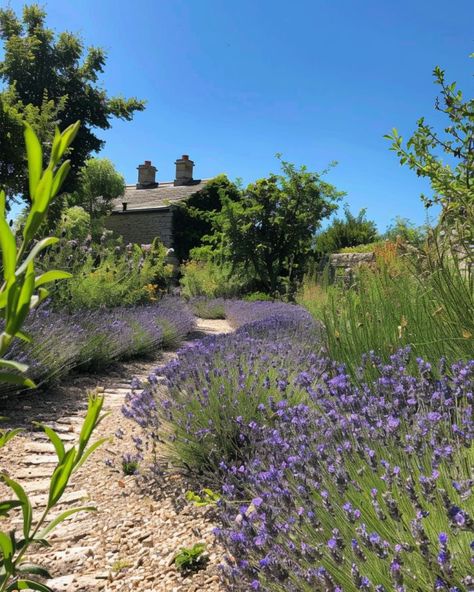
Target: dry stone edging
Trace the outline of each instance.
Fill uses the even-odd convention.
[[[157,501],[141,490],[135,478],[125,476],[115,468],[107,468],[104,463],[113,456],[116,464],[124,453],[133,451],[132,435],[138,435],[138,427],[122,416],[121,410],[125,397],[130,391],[129,383],[123,375],[112,377],[112,384],[101,384],[96,390],[104,394],[104,411],[109,412],[94,438],[112,436],[113,445],[103,445],[77,473],[58,507],[51,514],[51,519],[66,509],[79,505],[97,505],[97,513],[82,513],[67,520],[58,527],[51,537],[52,548],[31,555],[32,561],[45,565],[55,577],[46,583],[56,592],[111,592],[133,590],[145,592],[221,592],[223,588],[219,581],[217,566],[220,556],[205,509],[186,506],[179,511],[172,495],[182,495],[185,487],[179,476],[171,474],[164,478],[163,488],[170,490]],[[4,451],[4,458],[15,458],[13,465],[0,467],[22,483],[30,497],[36,516],[46,506],[51,471],[57,460],[53,447],[42,431],[31,430],[17,438]],[[183,579],[174,568],[173,559],[180,548],[192,545],[197,542],[206,542],[209,556],[207,568]],[[82,421],[84,405],[78,404],[71,414],[60,415],[53,421],[42,418],[43,422],[55,429],[66,442],[76,441]],[[227,322],[197,319],[197,336],[232,332],[232,328]],[[157,365],[156,360],[122,366],[130,379],[134,376],[145,382]],[[36,420],[34,405],[24,405],[23,410]],[[118,428],[127,434],[122,438],[113,437]],[[17,518],[10,524],[16,528],[21,524]],[[0,494],[6,493],[0,486]]]

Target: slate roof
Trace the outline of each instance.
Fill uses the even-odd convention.
[[[185,185],[175,186],[173,182],[160,182],[158,186],[154,188],[142,189],[137,189],[135,185],[127,185],[125,191],[124,195],[113,201],[113,211],[118,212],[123,210],[122,202],[127,202],[127,211],[158,209],[167,208],[174,203],[182,201],[199,191],[206,185],[208,179],[195,181],[190,185]]]

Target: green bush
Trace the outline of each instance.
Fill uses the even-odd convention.
[[[52,292],[52,300],[55,307],[72,311],[82,309],[95,309],[103,306],[109,308],[134,305],[156,300],[159,292],[167,290],[172,274],[172,266],[166,263],[166,248],[157,241],[152,245],[129,245],[125,247],[118,241],[110,238],[105,232],[100,243],[92,243],[90,238],[81,244],[76,240],[63,239],[48,255],[44,262],[48,267],[52,264],[72,272],[74,276],[70,281],[59,284]]]
[[[344,248],[368,244],[377,240],[378,236],[376,225],[373,221],[367,220],[365,216],[366,210],[362,209],[357,216],[352,214],[346,204],[344,211],[345,219],[336,218],[328,228],[317,236],[315,249],[317,253],[324,254],[337,252]]]
[[[226,317],[225,300],[220,298],[210,299],[202,297],[200,298],[195,298],[190,301],[191,308],[194,314],[199,317],[205,319],[225,319]]]
[[[237,275],[231,274],[231,269],[229,265],[221,266],[209,259],[192,259],[181,267],[182,276],[180,282],[182,290],[182,294],[185,298],[202,297],[214,298],[219,297],[232,297],[238,295],[243,289],[244,282]]]
[[[268,294],[264,292],[253,292],[249,294],[248,294],[243,297],[243,300],[250,302],[265,301],[273,301],[274,299]]]

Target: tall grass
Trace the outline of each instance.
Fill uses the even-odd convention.
[[[432,362],[445,357],[448,363],[472,358],[474,353],[474,294],[472,274],[461,271],[452,258],[444,257],[421,270],[410,261],[399,259],[395,264],[380,260],[376,268],[362,267],[356,272],[354,284],[350,289],[308,279],[300,293],[298,300],[317,318],[322,320],[326,328],[327,345],[332,358],[344,362],[354,376],[362,355],[372,351],[386,359],[399,348],[409,345],[416,356]]]

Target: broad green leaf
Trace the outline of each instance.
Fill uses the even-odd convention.
[[[52,197],[56,196],[70,171],[71,167],[70,160],[66,160],[61,166],[56,173],[53,179],[51,195]]]
[[[35,388],[35,383],[31,379],[25,378],[16,374],[5,372],[0,372],[0,383],[6,383],[15,385],[22,386],[29,388]]]
[[[25,373],[28,369],[28,365],[15,361],[12,360],[0,359],[0,367],[8,368],[11,369],[19,371],[17,372]]]
[[[74,139],[80,127],[80,121],[78,121],[71,125],[62,132],[61,142],[59,152],[59,158],[61,158],[69,147]]]
[[[0,501],[0,516],[5,516],[13,509],[18,507],[22,505],[20,501],[16,500],[6,500],[4,501]]]
[[[52,145],[51,153],[51,157],[50,158],[52,163],[56,164],[60,159],[59,153],[61,141],[61,134],[59,129],[56,125],[55,129],[55,133]]]
[[[43,539],[59,524],[69,517],[77,513],[82,512],[95,512],[96,508],[92,506],[84,506],[70,509],[64,512],[57,517],[48,524],[38,535],[38,539]],[[37,540],[35,536],[35,543]]]
[[[76,453],[74,446],[65,454],[61,462],[55,469],[51,478],[48,504],[48,508],[50,508],[56,504],[62,495],[69,481],[74,464]]]
[[[0,448],[4,446],[18,434],[22,432],[23,431],[20,427],[15,429],[6,431],[7,432],[0,432]]]
[[[36,575],[46,579],[50,579],[51,575],[47,569],[39,565],[27,563],[23,563],[17,567],[17,571],[22,574],[32,575]]]
[[[103,404],[104,398],[96,395],[89,395],[88,409],[81,431],[79,438],[79,449],[77,458],[81,457],[86,447],[94,428],[96,427]]]
[[[48,237],[41,240],[33,247],[28,255],[17,270],[15,275],[18,277],[25,271],[27,267],[43,249],[56,243],[60,240],[55,237]]]
[[[46,169],[38,185],[36,192],[36,197],[35,202],[32,206],[32,208],[35,208],[40,214],[44,215],[50,203],[52,196],[53,173],[51,169]]]
[[[15,481],[7,476],[3,474],[1,477],[5,484],[12,489],[22,504],[23,522],[23,533],[26,540],[30,539],[29,538],[32,520],[32,507],[29,499],[25,491],[20,484]]]
[[[64,445],[57,433],[51,428],[40,423],[34,422],[34,423],[42,428],[54,446],[57,455],[60,463],[62,461],[65,455],[65,450]]]
[[[4,217],[0,215],[0,250],[2,255],[3,267],[3,275],[5,280],[7,280],[15,274],[16,256],[16,245],[15,238],[8,223]]]
[[[11,585],[7,588],[7,592],[14,592],[18,590],[32,590],[40,592],[54,592],[52,589],[45,585],[35,581],[25,580],[19,580]]]
[[[76,463],[74,469],[74,471],[78,470],[95,450],[96,450],[103,444],[108,441],[111,441],[111,438],[104,438],[99,440],[93,444],[86,450],[84,451],[82,455]]]
[[[36,278],[35,283],[35,287],[37,288],[42,285],[50,282],[64,279],[68,279],[73,276],[69,272],[58,270],[52,270],[47,272],[46,272]]]
[[[0,548],[5,562],[8,562],[13,557],[14,549],[11,538],[4,532],[0,531]]]
[[[43,163],[42,147],[35,133],[32,128],[28,123],[24,122],[25,129],[24,130],[24,135],[27,152],[29,179],[29,189],[31,200],[34,204],[36,197],[36,190],[41,178]]]

